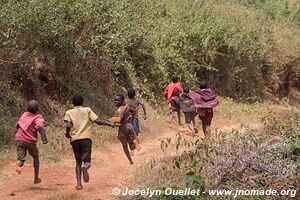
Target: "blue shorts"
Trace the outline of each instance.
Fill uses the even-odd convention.
[[[140,134],[139,121],[137,117],[132,117],[132,121],[131,122],[132,124],[136,135],[138,136],[139,132]]]

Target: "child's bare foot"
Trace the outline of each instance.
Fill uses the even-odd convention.
[[[34,180],[34,184],[38,184],[42,182],[42,179],[40,178],[35,178]]]
[[[82,190],[83,188],[83,186],[82,185],[78,185],[74,188],[77,190]]]
[[[132,142],[134,143],[137,150],[140,151],[141,149],[141,145],[135,140]]]
[[[19,161],[17,161],[16,165],[16,169],[15,169],[18,174],[21,174],[22,170],[24,166],[21,167]]]
[[[84,182],[87,182],[85,183],[89,182],[89,175],[88,170],[86,165],[83,165],[82,168],[83,178]]]

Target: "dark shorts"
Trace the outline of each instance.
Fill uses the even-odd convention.
[[[31,155],[33,157],[38,157],[39,153],[37,148],[36,143],[28,143],[24,141],[19,141],[21,140],[17,141],[17,160],[25,161],[26,160],[27,152],[28,150],[29,155]]]
[[[140,120],[136,117],[132,117],[132,121],[131,122],[132,124],[136,135],[138,136],[140,132],[139,121]]]
[[[212,121],[213,115],[213,110],[206,110],[205,112],[205,116],[201,117],[200,115],[199,117],[202,122],[202,125],[206,125],[210,126]]]
[[[186,123],[190,123],[194,121],[196,114],[196,112],[184,112],[185,117],[185,121]]]
[[[91,163],[91,157],[92,141],[89,139],[79,139],[81,140],[76,140],[72,142],[71,143],[75,157],[77,163],[83,163],[81,162],[87,163],[87,162]]]
[[[135,145],[133,141],[134,141],[136,137],[134,129],[131,123],[127,123],[119,127],[118,138],[120,142],[121,142],[123,146],[127,146],[128,143],[130,149],[133,150],[135,149]]]
[[[179,112],[180,111],[180,107],[179,102],[178,104],[175,100],[171,100],[169,104],[170,112]]]

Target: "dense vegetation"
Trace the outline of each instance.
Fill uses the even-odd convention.
[[[216,89],[219,94],[241,100],[260,100],[276,96],[295,97],[294,92],[299,90],[300,46],[300,7],[299,1],[275,0],[266,1],[258,0],[212,0],[206,1],[196,0],[176,1],[166,0],[157,1],[139,0],[92,0],[82,1],[78,0],[66,1],[50,0],[46,1],[32,0],[2,0],[0,8],[0,63],[1,67],[0,94],[0,122],[8,126],[1,126],[0,135],[6,138],[7,134],[13,132],[13,123],[22,110],[25,100],[35,98],[42,102],[42,112],[48,116],[60,118],[66,104],[72,94],[79,92],[85,96],[88,104],[94,107],[100,114],[107,114],[111,112],[109,100],[114,92],[121,91],[130,86],[136,87],[141,95],[149,99],[160,98],[162,90],[172,74],[179,74],[183,81],[196,85],[199,79],[207,79],[212,87]]]

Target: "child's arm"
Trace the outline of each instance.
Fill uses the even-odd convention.
[[[100,120],[99,118],[94,121],[97,125],[106,125],[111,127],[114,128],[114,123],[111,122],[106,120]]]
[[[112,117],[108,119],[109,122],[117,126],[120,126],[121,124],[121,117]]]
[[[46,132],[44,126],[45,128],[44,124],[44,120],[42,116],[38,116],[34,122],[33,124],[36,130],[40,133],[42,142],[43,144],[47,144],[48,143],[46,135]]]
[[[48,142],[45,129],[42,127],[38,129],[39,134],[40,132],[42,142],[43,144],[47,144]]]
[[[71,130],[73,125],[72,122],[68,121],[66,121],[66,130],[65,137],[67,138],[71,138],[70,133]]]
[[[107,120],[112,123],[116,126],[121,126],[121,122],[123,117],[124,117],[124,110],[120,108],[118,108],[115,114],[116,115],[112,117]]]
[[[144,103],[139,100],[139,103],[142,107],[144,114],[144,120],[148,119],[147,118],[146,109]]]
[[[166,98],[167,100],[168,98],[168,88],[170,87],[167,86],[164,91],[164,95]]]

